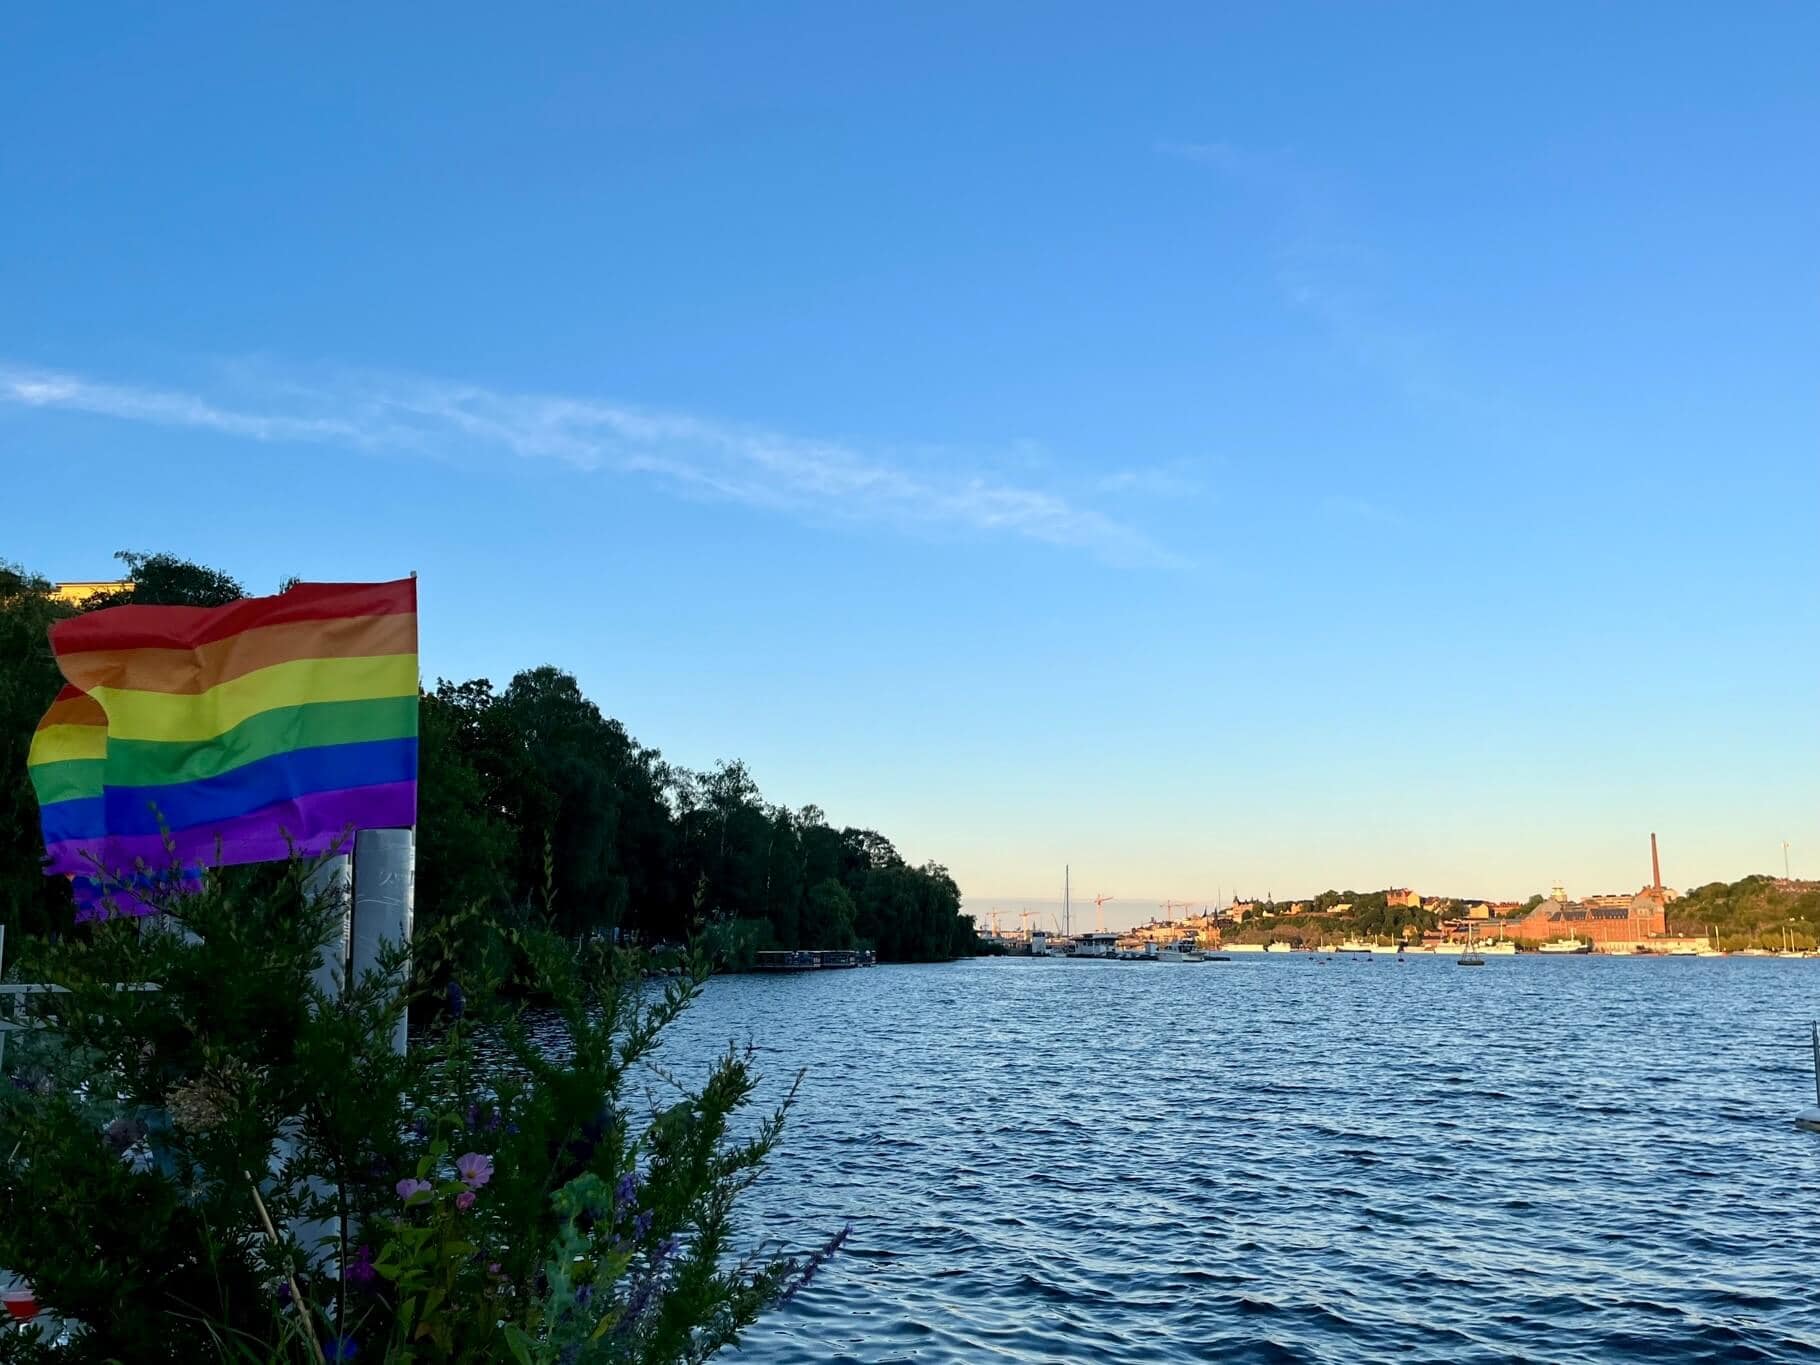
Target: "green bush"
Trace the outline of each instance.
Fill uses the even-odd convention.
[[[704,1361],[831,1255],[839,1239],[802,1261],[733,1246],[733,1211],[778,1139],[788,1104],[746,1123],[756,1081],[748,1056],[728,1051],[694,1090],[678,1083],[666,1107],[639,1107],[637,1079],[663,1029],[697,996],[709,972],[704,954],[657,964],[596,941],[572,943],[540,926],[494,929],[480,916],[457,916],[332,999],[310,984],[324,944],[339,931],[339,907],[309,893],[309,868],[299,864],[211,873],[208,888],[151,922],[109,921],[61,943],[32,943],[20,969],[63,990],[28,1000],[44,1027],[8,1054],[14,1084],[0,1086],[0,1263],[30,1280],[45,1311],[75,1326],[60,1342],[30,1332],[0,1334],[0,1360],[165,1362],[177,1360],[475,1362]],[[536,985],[539,1028],[498,990],[508,968]],[[432,1022],[401,1058],[388,1046],[397,1020],[411,1009]]]

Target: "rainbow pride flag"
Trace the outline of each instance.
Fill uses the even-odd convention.
[[[99,703],[71,684],[63,687],[35,729],[27,757],[27,772],[38,801],[47,852],[64,829],[103,830],[103,779],[107,734],[107,717]],[[92,866],[76,861],[66,849],[61,856],[52,855],[46,870],[54,874],[74,875],[92,871]]]
[[[106,715],[98,703],[74,686],[63,687],[35,730],[27,761],[27,771],[39,804],[48,847],[52,831],[75,823],[97,828],[102,821]],[[71,860],[66,849],[63,856],[46,864],[45,873],[67,877],[80,921],[114,914],[144,915],[176,894],[189,894],[201,888],[201,869],[197,866],[163,866],[117,877],[102,875],[95,863]]]
[[[265,862],[342,846],[357,829],[410,826],[415,824],[418,694],[415,580],[378,584],[303,584],[280,595],[207,608],[124,605],[66,619],[51,626],[52,652],[69,683],[35,736],[30,768],[40,798],[48,870],[78,876],[100,869],[125,883],[163,867]]]

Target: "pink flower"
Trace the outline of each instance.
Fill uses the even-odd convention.
[[[459,1211],[465,1211],[473,1206],[476,1201],[476,1194],[471,1190],[465,1190],[456,1195],[455,1206]]]
[[[457,1176],[472,1189],[477,1189],[485,1185],[490,1179],[494,1169],[492,1158],[486,1155],[470,1152],[459,1157],[455,1163]]]
[[[432,1190],[432,1185],[428,1181],[407,1178],[396,1183],[395,1190],[400,1200],[407,1203],[413,1202],[419,1195],[428,1195]]]

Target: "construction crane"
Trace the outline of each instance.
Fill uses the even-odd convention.
[[[1103,906],[1107,901],[1118,900],[1117,896],[1101,894],[1092,898],[1096,908],[1096,932],[1104,932]]]
[[[1159,905],[1164,909],[1169,919],[1173,920],[1175,917],[1174,912],[1178,909],[1186,911],[1197,903],[1169,899]]]

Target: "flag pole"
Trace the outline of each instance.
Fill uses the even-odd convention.
[[[368,972],[378,970],[388,943],[408,948],[411,942],[414,913],[415,830],[411,827],[361,830],[356,835],[354,859],[350,983]],[[393,1050],[401,1056],[407,1049],[408,1018],[401,1012],[393,1033]]]

